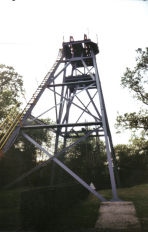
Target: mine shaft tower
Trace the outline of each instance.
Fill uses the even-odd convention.
[[[103,137],[105,141],[108,166],[112,191],[112,200],[117,201],[119,200],[117,194],[115,177],[114,172],[115,158],[112,141],[105,104],[100,79],[96,61],[96,56],[99,52],[98,44],[93,42],[84,35],[84,40],[75,41],[71,35],[69,42],[63,42],[62,47],[59,51],[58,58],[37,89],[21,114],[15,116],[12,124],[8,128],[5,126],[5,137],[1,141],[1,151],[6,152],[14,142],[17,137],[20,133],[49,157],[49,160],[51,160],[62,168],[87,189],[102,201],[106,201],[106,199],[96,191],[82,179],[57,158],[82,141],[87,139],[89,137]],[[53,143],[54,149],[51,151],[45,146],[40,145],[26,133],[26,129],[39,129],[47,128],[54,134],[53,139]],[[48,113],[48,118],[52,118],[52,123],[46,124],[39,118]],[[36,110],[37,104],[42,112],[37,116],[32,116]],[[48,109],[42,110],[43,105],[48,105]],[[1,127],[4,125],[8,124],[6,120]]]

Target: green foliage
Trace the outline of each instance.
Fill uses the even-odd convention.
[[[126,68],[126,70],[123,77],[121,79],[121,84],[125,89],[125,87],[129,89],[134,95],[135,98],[145,104],[148,105],[148,94],[146,91],[145,85],[147,85],[148,83],[148,48],[147,48],[144,50],[143,50],[139,48],[139,49],[136,50],[137,54],[136,62],[136,66],[135,66],[132,71],[130,68]]]
[[[131,93],[132,93],[134,98],[141,103],[141,109],[137,112],[126,113],[123,115],[118,115],[117,120],[116,127],[120,129],[129,129],[133,132],[133,136],[130,141],[130,145],[119,145],[115,147],[116,154],[118,158],[118,167],[120,175],[121,183],[122,181],[123,186],[129,186],[146,182],[148,177],[148,171],[147,173],[148,165],[148,143],[146,139],[148,134],[147,135],[148,129],[148,113],[147,108],[144,107],[148,105],[148,94],[147,90],[148,78],[148,47],[144,50],[139,48],[137,51],[136,65],[133,69],[127,68],[124,75],[121,79],[121,84],[124,88],[128,88]],[[136,137],[138,133],[138,137]]]
[[[37,149],[34,145],[25,139],[21,136],[18,136],[18,137],[14,144],[2,158],[1,156],[0,163],[0,187],[2,187],[8,184],[9,184],[19,177],[33,168],[38,165],[38,156],[42,157],[41,151]],[[51,138],[47,130],[43,130],[37,129],[39,130],[28,130],[25,132],[40,144],[46,142],[49,146]],[[17,183],[17,186],[30,185],[34,185],[38,184],[39,185],[38,175],[32,175],[34,176],[29,176],[21,181]]]
[[[145,104],[147,107],[148,103],[148,94],[147,90],[148,80],[148,49],[147,47],[144,51],[140,48],[135,52],[137,52],[136,65],[132,71],[130,68],[126,68],[124,75],[121,79],[121,86],[125,88],[128,88],[129,90],[133,95],[133,97],[141,103],[141,109],[137,112],[126,113],[123,115],[119,115],[117,118],[117,123],[116,125],[119,129],[119,127],[136,131],[137,129],[141,131],[147,135],[148,127],[148,112],[146,108],[145,110]]]
[[[129,186],[138,184],[145,183],[147,182],[148,174],[147,169],[148,171],[148,141],[143,139],[144,138],[140,138],[134,137],[130,142],[130,144],[126,145],[117,145],[115,148],[115,152],[116,152],[119,174],[122,186]]]
[[[19,99],[23,96],[24,92],[23,87],[23,83],[22,76],[21,76],[15,71],[13,67],[8,66],[4,65],[0,65],[0,121],[6,116],[11,109],[17,105],[18,106],[21,104]]]
[[[119,126],[121,125],[125,128],[123,129],[128,129],[132,130],[143,129],[146,133],[148,129],[148,118],[146,112],[145,112],[142,110],[138,111],[140,112],[125,113],[124,115],[119,115],[117,118],[117,122],[116,126]]]
[[[0,187],[4,186],[12,181],[17,178],[25,172],[29,170],[37,165],[37,156],[42,155],[40,151],[36,147],[26,140],[21,136],[18,136],[16,141],[6,154],[2,157],[0,157]],[[21,105],[21,99],[24,95],[23,84],[23,80],[21,76],[15,71],[13,67],[8,66],[4,65],[0,65],[0,123],[12,111],[15,117],[16,117],[18,111],[18,115],[20,112],[19,106]],[[42,130],[34,130],[36,131],[31,130],[25,131],[41,145],[44,141],[50,145],[51,136],[46,129]],[[33,124],[33,121],[29,121],[28,123]],[[4,131],[1,131],[2,136],[3,135]],[[14,117],[10,117],[12,121]],[[25,181],[21,183],[26,183]]]

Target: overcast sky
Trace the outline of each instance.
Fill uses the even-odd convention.
[[[121,77],[127,66],[133,66],[135,61],[135,50],[140,47],[143,48],[148,46],[148,32],[147,28],[148,18],[148,1],[134,0],[77,0],[73,1],[67,0],[4,0],[0,0],[0,63],[13,66],[18,73],[23,76],[24,84],[26,92],[26,98],[29,99],[38,85],[42,80],[53,64],[63,41],[69,41],[69,36],[73,35],[74,39],[83,39],[84,32],[88,35],[90,39],[99,44],[100,52],[97,56],[97,61],[105,99],[107,111],[114,143],[125,143],[129,136],[116,135],[114,126],[117,112],[122,113],[138,109],[138,103],[130,97],[127,90],[123,90],[120,86]]]

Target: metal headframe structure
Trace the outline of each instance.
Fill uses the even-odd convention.
[[[76,41],[70,35],[70,41],[66,42],[63,42],[62,47],[59,51],[58,57],[50,71],[49,71],[21,114],[19,114],[13,122],[11,130],[7,134],[8,134],[2,142],[1,148],[5,153],[14,142],[20,132],[29,141],[37,147],[49,157],[45,162],[21,177],[23,178],[39,168],[43,165],[51,160],[58,165],[74,178],[77,181],[102,201],[106,201],[107,200],[62,162],[57,158],[62,155],[63,155],[79,143],[89,137],[98,137],[104,138],[106,149],[108,167],[112,191],[112,201],[118,201],[119,199],[117,193],[116,183],[114,171],[115,161],[115,157],[112,140],[107,115],[97,64],[96,60],[96,56],[99,52],[98,44],[93,42],[84,35],[84,39]],[[40,129],[48,129],[53,134],[52,139],[52,150],[46,146],[41,145],[26,133],[26,129]],[[44,123],[39,118],[45,116],[53,121],[51,123]],[[38,114],[38,116],[33,116],[34,114]]]

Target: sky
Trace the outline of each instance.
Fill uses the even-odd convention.
[[[51,67],[54,63],[59,50],[62,46],[63,41],[68,41],[71,34],[75,40],[82,40],[85,32],[92,41],[98,42],[100,52],[97,56],[97,62],[103,90],[109,122],[114,144],[125,143],[129,140],[129,133],[116,134],[115,126],[117,114],[120,114],[137,110],[141,106],[131,96],[128,90],[120,88],[121,79],[126,67],[133,67],[135,63],[136,49],[148,47],[148,32],[147,28],[148,16],[148,1],[136,0],[77,0],[73,1],[65,0],[0,0],[0,64],[13,66],[18,73],[23,76],[26,100],[29,100],[35,90]]]

